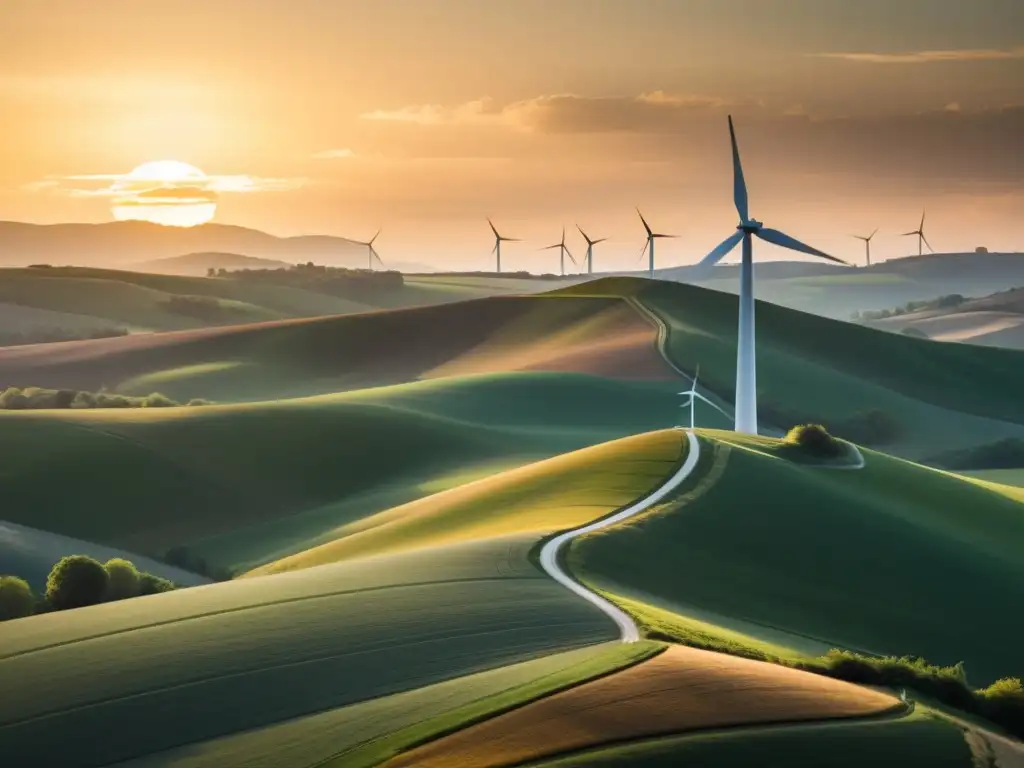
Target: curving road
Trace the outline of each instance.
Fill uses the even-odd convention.
[[[680,468],[660,486],[647,496],[609,516],[575,529],[560,534],[546,543],[540,551],[540,564],[543,570],[555,580],[601,610],[619,626],[621,641],[628,643],[640,640],[638,627],[630,616],[609,601],[588,589],[568,575],[559,562],[559,553],[565,544],[582,535],[611,526],[645,511],[667,497],[683,483],[696,467],[699,457],[699,442],[692,431],[686,430],[688,449],[686,459]]]

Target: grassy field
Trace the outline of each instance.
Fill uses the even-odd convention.
[[[918,765],[933,768],[976,768],[971,751],[959,729],[937,719],[913,716],[896,720],[835,722],[816,725],[800,725],[752,728],[664,738],[595,750],[533,764],[537,768],[675,768],[681,765],[714,766],[718,768],[745,768],[752,765],[783,765],[793,768],[861,768],[866,765],[882,768],[904,768]]]
[[[618,298],[568,299],[511,297],[414,309],[317,318],[165,334],[142,335],[69,344],[0,350],[0,379],[21,385],[95,390],[105,386],[131,394],[159,385],[163,393],[177,400],[198,397],[220,401],[257,400],[315,395],[456,374],[538,370],[591,373],[629,379],[664,379],[673,376],[654,349],[654,329]]]
[[[1017,487],[1024,488],[1024,469],[991,469],[989,470],[974,470],[962,471],[960,474],[970,477],[999,484]]]
[[[731,444],[716,480],[699,494],[575,542],[569,554],[569,565],[587,581],[609,592],[644,601],[648,595],[685,615],[685,605],[851,649],[889,655],[918,655],[938,664],[965,662],[970,681],[978,687],[999,677],[1024,675],[1024,665],[1014,640],[1024,629],[1024,616],[1014,607],[1024,602],[1024,565],[1019,555],[1024,542],[1024,506],[1012,489],[980,484],[867,450],[865,469],[851,471],[800,466],[744,445],[733,434],[704,433],[701,472],[709,472],[726,439]]]
[[[670,475],[674,467],[682,460],[685,443],[682,432],[674,430],[634,436],[569,453],[462,486],[353,522],[337,530],[333,541],[258,568],[252,575],[294,570],[374,554],[512,534],[529,534],[540,536],[581,525],[604,516],[652,491]]]
[[[971,446],[1005,437],[1024,437],[1024,402],[1017,396],[1024,386],[1024,351],[934,343],[811,315],[764,302],[757,303],[759,408],[762,425],[785,429],[800,421],[823,420],[841,421],[872,410],[884,411],[897,425],[899,434],[884,450],[916,459],[934,452],[934,445]],[[687,285],[646,281],[633,278],[610,278],[560,290],[559,295],[633,295],[664,320],[669,328],[668,353],[681,369],[691,372],[699,363],[702,384],[728,402],[732,402],[735,378],[736,296]]]
[[[770,664],[672,645],[663,653],[640,664],[531,703],[412,750],[385,764],[389,768],[442,768],[453,765],[469,768],[527,764],[548,756],[590,748],[594,746],[681,732],[742,725],[870,716],[902,709],[897,699],[886,694]]]
[[[90,556],[102,562],[112,558],[122,558],[130,560],[138,569],[172,581],[181,586],[192,586],[208,583],[211,579],[169,565],[160,561],[123,550],[96,544],[91,542],[45,532],[8,522],[0,521],[0,575],[15,575],[26,580],[39,595],[44,592],[48,575],[53,565],[61,558],[68,555],[79,554]]]
[[[7,623],[0,655],[0,679],[18,681],[19,695],[0,700],[0,761],[5,765],[95,766],[138,757],[436,683],[616,638],[615,627],[604,615],[545,576],[526,560],[534,539],[512,537],[347,563],[272,577],[221,583]]]
[[[458,482],[468,470],[482,474],[672,423],[676,416],[674,386],[564,374],[515,374],[448,379],[304,400],[195,408],[0,412],[0,447],[8,458],[0,482],[0,503],[7,521],[158,557],[174,545],[186,544],[215,564],[237,568],[257,565],[335,538],[334,530],[364,516],[412,500]]]

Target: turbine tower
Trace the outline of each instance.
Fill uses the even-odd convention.
[[[581,227],[577,223],[577,227],[584,238],[587,244],[586,254],[585,258],[587,265],[587,274],[593,274],[593,246],[608,239],[606,238],[601,238],[593,240],[583,231]]]
[[[521,241],[517,238],[505,237],[499,234],[492,221],[488,218],[487,220],[495,237],[495,245],[492,251],[496,256],[496,272],[500,274],[501,272],[501,242],[516,242]]]
[[[560,242],[540,249],[541,250],[560,249],[560,262],[561,274],[565,276],[565,257],[567,254],[574,265],[578,266],[578,264],[565,243],[565,229],[563,225],[562,237]]]
[[[668,234],[654,233],[642,215],[638,207],[637,212],[645,229],[647,237],[647,246],[649,257],[649,277],[654,279],[654,266],[655,262],[654,247],[654,241],[658,238],[676,238],[677,236]]]
[[[699,375],[699,364],[692,379],[691,388],[678,394],[683,395],[686,399],[680,408],[690,407],[690,430],[695,429],[695,400],[698,399],[706,403],[717,410],[728,418],[728,414],[724,410],[697,391],[697,383]]]
[[[357,244],[367,247],[368,251],[368,270],[372,271],[374,266],[374,261],[375,257],[381,268],[385,266],[374,246],[375,241],[382,231],[379,229],[369,241],[361,242],[357,241]]]
[[[918,238],[919,251],[918,256],[923,255],[923,245],[927,245],[931,253],[934,253],[934,251],[928,242],[924,234],[925,211],[923,211],[921,220],[918,229],[913,231],[901,234],[904,236],[917,236]]]
[[[869,236],[854,235],[855,238],[865,242],[866,250],[866,266],[871,267],[871,258],[870,243],[872,239],[878,231],[877,227]]]
[[[717,263],[742,241],[742,254],[740,282],[735,414],[735,431],[748,434],[758,434],[756,375],[752,237],[756,236],[767,242],[792,250],[820,257],[842,264],[846,263],[777,230],[764,227],[763,223],[749,217],[748,196],[732,119],[730,114],[729,125],[732,150],[734,185],[734,201],[740,220],[736,231],[709,253],[700,264],[705,267]]]

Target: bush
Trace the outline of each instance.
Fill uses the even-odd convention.
[[[104,565],[108,578],[105,596],[107,600],[119,600],[134,597],[139,594],[140,582],[140,574],[133,563],[121,558],[114,558],[107,561]]]
[[[63,610],[96,604],[103,600],[108,585],[108,576],[104,566],[94,559],[83,555],[72,555],[63,558],[55,564],[47,579],[46,596],[48,601],[55,610]]]
[[[13,576],[0,576],[0,621],[4,621],[29,616],[35,612],[36,598],[27,582],[20,578]]]
[[[138,595],[142,596],[156,594],[176,590],[176,585],[169,580],[154,575],[147,572],[140,573]]]
[[[784,442],[797,446],[809,455],[824,458],[834,458],[844,455],[846,451],[845,445],[830,434],[825,427],[819,424],[804,424],[793,427],[786,435]]]
[[[112,393],[105,391],[93,392],[70,390],[56,390],[37,387],[10,387],[0,392],[0,409],[16,410],[29,409],[78,409],[111,408],[175,407],[183,405],[157,392],[143,397],[138,397]],[[196,398],[188,401],[187,406],[208,405],[210,401]]]

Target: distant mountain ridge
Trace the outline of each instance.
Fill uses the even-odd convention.
[[[109,222],[94,224],[71,223],[43,225],[6,221],[0,223],[0,266],[25,266],[37,263],[71,264],[82,266],[121,266],[197,253],[228,253],[289,263],[312,261],[319,264],[357,268],[366,264],[366,247],[344,237],[317,235],[280,237],[258,230],[232,225],[212,223],[189,228],[172,227],[137,221]]]

